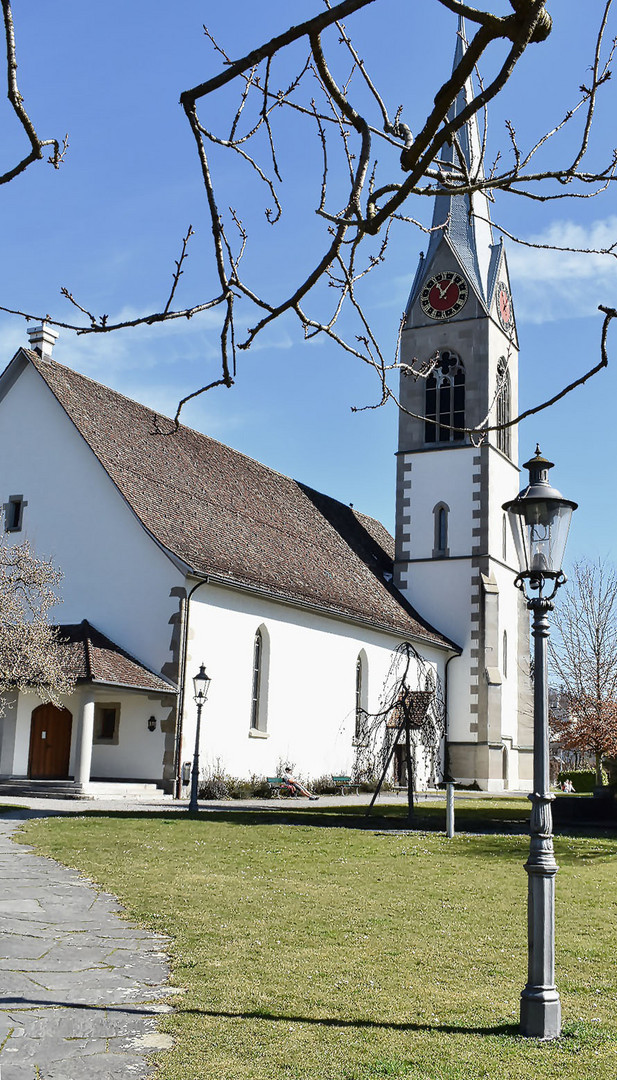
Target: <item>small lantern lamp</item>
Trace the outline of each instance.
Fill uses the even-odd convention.
[[[207,698],[211,679],[206,673],[204,664],[202,662],[198,673],[193,677],[194,695],[195,703],[199,706],[204,704]]]
[[[197,719],[195,735],[195,744],[191,777],[191,790],[189,806],[189,812],[197,812],[198,806],[199,762],[201,723],[202,708],[207,698],[211,679],[206,673],[204,664],[202,663],[197,674],[193,678],[194,698],[197,708]]]
[[[561,583],[563,558],[572,514],[577,507],[576,503],[566,499],[549,482],[548,473],[554,464],[542,456],[537,445],[535,457],[523,466],[529,470],[529,483],[514,500],[504,504],[503,509],[507,511],[511,524],[520,570],[520,579],[529,579],[529,588],[540,589],[545,578],[555,579],[556,585]]]

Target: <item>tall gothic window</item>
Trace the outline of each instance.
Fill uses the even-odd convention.
[[[462,441],[464,437],[462,431],[453,429],[465,427],[465,371],[463,363],[455,353],[443,350],[438,363],[426,382],[425,417],[425,442],[430,443],[441,443]]]
[[[356,742],[360,742],[366,737],[367,723],[367,681],[366,672],[367,660],[365,652],[361,651],[357,658],[356,665],[355,690],[355,725],[354,738]]]
[[[262,626],[256,632],[254,638],[251,701],[250,728],[252,732],[267,733],[267,701],[269,640],[266,628]]]
[[[497,403],[496,418],[497,424],[503,424],[510,421],[510,398],[511,392],[509,372],[505,358],[501,357],[498,362],[497,371]],[[510,428],[503,428],[497,431],[497,447],[506,455],[510,456]]]

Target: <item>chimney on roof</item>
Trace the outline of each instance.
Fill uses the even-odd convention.
[[[59,335],[58,332],[51,328],[47,323],[43,322],[41,325],[30,328],[27,332],[29,339],[31,349],[39,353],[42,358],[51,359],[53,349],[55,342]]]

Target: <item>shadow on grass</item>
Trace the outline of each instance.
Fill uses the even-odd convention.
[[[375,1019],[364,1018],[344,1019],[336,1017],[320,1017],[301,1015],[272,1013],[265,1009],[239,1011],[193,1008],[178,1010],[189,1015],[208,1017],[218,1019],[263,1020],[267,1021],[339,1028],[390,1030],[404,1032],[440,1032],[448,1034],[467,1034],[519,1037],[519,1025],[512,1023],[481,1026],[432,1023],[421,1023],[410,1021],[382,1021]]]
[[[223,804],[219,807],[207,806],[192,814],[187,809],[159,810],[121,809],[85,809],[81,812],[58,810],[29,809],[25,807],[2,807],[2,816],[25,820],[49,816],[132,820],[158,820],[170,825],[184,821],[205,825],[215,821],[244,827],[268,825],[312,827],[316,829],[337,828],[375,833],[445,833],[445,811],[443,805],[431,807],[420,804],[411,822],[407,819],[406,809],[396,804],[381,806],[367,817],[366,806],[306,807],[296,809],[293,805],[253,808],[245,808],[240,804]],[[496,841],[505,836],[520,837],[529,835],[529,807],[524,803],[520,809],[494,807],[460,807],[455,818],[456,833],[494,836]],[[615,836],[616,828],[606,824],[568,823],[554,825],[555,836],[605,839]],[[598,858],[606,852],[597,851]]]
[[[502,1024],[481,1026],[428,1023],[385,1021],[367,1018],[344,1019],[337,1017],[319,1017],[302,1015],[274,1013],[264,1009],[231,1011],[201,1008],[186,1008],[176,1007],[177,1013],[193,1016],[208,1017],[213,1019],[256,1020],[339,1028],[388,1030],[406,1032],[430,1032],[437,1031],[449,1034],[471,1034],[515,1037],[519,1035],[518,1024]],[[126,1014],[153,1015],[154,1008],[146,1006],[95,1004],[84,1002],[57,1001],[18,996],[0,997],[0,1003],[4,1008],[69,1006],[77,1010],[121,1012]]]

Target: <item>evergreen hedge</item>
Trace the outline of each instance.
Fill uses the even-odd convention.
[[[576,793],[589,793],[593,791],[596,785],[596,775],[595,770],[566,770],[558,772],[557,783],[561,785],[568,779],[572,782]],[[608,778],[604,768],[602,771],[603,783],[607,784]]]

